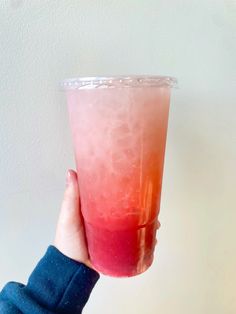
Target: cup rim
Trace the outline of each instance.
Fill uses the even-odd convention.
[[[66,79],[62,81],[61,86],[64,90],[79,89],[92,89],[99,88],[132,87],[144,87],[142,86],[151,87],[168,87],[170,88],[177,87],[177,80],[175,77],[158,75],[121,75],[117,76],[91,76],[77,77]]]

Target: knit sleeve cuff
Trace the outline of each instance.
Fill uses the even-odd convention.
[[[97,272],[81,263],[75,261],[62,254],[58,249],[50,245],[45,255],[40,261],[31,275],[26,288],[33,297],[43,306],[51,310],[53,310],[59,313],[80,313],[87,301],[94,286],[99,279],[99,275]]]

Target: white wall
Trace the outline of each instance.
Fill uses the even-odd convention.
[[[202,313],[231,314],[236,313],[236,233],[235,229],[236,213],[235,189],[236,167],[236,62],[236,0],[146,0],[107,1],[51,0],[0,0],[0,222],[0,286],[10,280],[25,281],[35,264],[52,240],[63,191],[66,168],[74,166],[72,149],[64,95],[59,91],[58,82],[65,78],[79,75],[120,74],[133,74],[140,73],[173,75],[179,79],[179,89],[173,91],[166,157],[159,241],[155,262],[150,270],[135,279],[113,279],[102,277],[94,292],[84,313],[123,314],[129,313],[196,314]]]

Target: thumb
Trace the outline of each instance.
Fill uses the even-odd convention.
[[[86,240],[84,230],[83,220],[82,215],[80,210],[79,199],[79,190],[77,176],[76,172],[70,169],[67,174],[67,180],[66,189],[64,195],[57,225],[56,234],[54,243],[57,248],[65,255],[73,259],[83,263],[89,265],[88,259],[89,260]]]
[[[68,170],[66,180],[66,189],[64,193],[64,197],[62,203],[61,209],[59,217],[58,224],[63,226],[64,229],[70,227],[77,228],[81,226],[80,212],[79,203],[79,190],[78,185],[77,176],[76,172],[72,170]]]

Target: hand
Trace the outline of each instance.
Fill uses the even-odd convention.
[[[77,176],[76,172],[72,170],[68,170],[66,182],[66,188],[57,225],[56,234],[54,244],[57,249],[65,255],[72,259],[91,267],[91,264],[89,260],[89,257],[84,229],[83,219],[80,208],[78,183]]]

